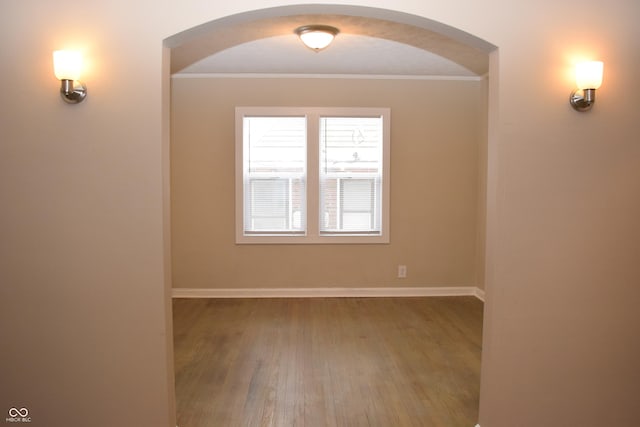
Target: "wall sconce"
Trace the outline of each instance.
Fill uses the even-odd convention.
[[[603,62],[599,61],[580,62],[576,66],[576,81],[577,89],[572,92],[570,98],[570,103],[575,110],[583,112],[591,109],[595,101],[595,90],[601,86],[603,74]]]
[[[294,31],[305,45],[311,49],[317,52],[327,47],[339,32],[337,28],[326,25],[306,25],[298,28]]]
[[[87,93],[87,89],[85,85],[78,81],[82,65],[82,57],[80,52],[70,51],[53,51],[54,69],[54,74],[61,82],[60,94],[63,100],[68,103],[75,104],[82,102],[85,98]]]

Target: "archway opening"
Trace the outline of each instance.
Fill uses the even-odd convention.
[[[244,13],[213,21],[168,38],[164,43],[170,53],[170,73],[174,80],[171,104],[173,173],[185,173],[181,178],[172,177],[172,264],[174,295],[217,295],[233,289],[314,289],[331,285],[341,289],[354,282],[357,288],[388,288],[389,281],[401,289],[450,288],[451,293],[476,287],[478,295],[484,295],[487,180],[489,55],[495,46],[454,28],[414,15],[366,7],[312,5],[279,7]],[[404,191],[405,185],[392,188],[392,197],[401,200],[440,197],[422,205],[400,205],[391,212],[400,219],[392,228],[392,244],[385,248],[366,246],[353,256],[348,246],[311,248],[281,247],[265,257],[265,247],[239,247],[232,241],[234,192],[228,188],[234,163],[232,105],[376,105],[393,103],[394,129],[407,129],[394,135],[403,142],[392,153],[392,171],[429,171],[418,179],[421,184]],[[323,52],[337,57],[315,55],[303,64],[296,55],[292,61],[293,29],[313,22],[339,27],[343,41],[352,43],[351,56],[344,46]],[[318,259],[325,260],[316,273],[317,280],[295,285]],[[408,265],[411,282],[395,280],[396,264]],[[294,257],[299,270],[278,269],[282,255]],[[371,272],[361,266],[369,260],[380,266],[388,260],[386,268],[394,273]],[[328,264],[346,276],[343,282],[337,282],[334,274],[322,275]],[[389,60],[390,55],[402,50],[406,58],[420,56],[420,60],[403,61],[400,57]],[[411,182],[414,177],[401,173],[392,182]],[[439,235],[439,242],[430,246],[420,242]],[[179,140],[197,142],[176,150]],[[354,260],[358,268],[349,270],[344,259]],[[424,117],[432,117],[433,123],[424,127]],[[269,271],[274,276],[258,282]],[[227,103],[210,102],[216,99],[228,99]],[[428,225],[418,219],[433,218]],[[412,163],[417,158],[431,160]],[[254,277],[245,273],[255,269]],[[211,141],[228,141],[217,145]],[[415,226],[403,228],[406,222]]]

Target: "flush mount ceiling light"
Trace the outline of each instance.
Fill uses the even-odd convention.
[[[311,49],[317,52],[327,47],[332,42],[334,38],[339,32],[338,28],[326,25],[306,25],[298,28],[294,31],[305,45]]]

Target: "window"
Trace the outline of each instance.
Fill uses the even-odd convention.
[[[320,117],[320,191],[321,211],[324,216],[320,229],[321,233],[332,234],[379,235],[381,231],[381,211],[383,159],[383,117]]]
[[[304,224],[301,219],[305,216],[306,146],[306,123],[304,117],[245,117],[243,121],[243,150],[244,156],[242,168],[243,198],[244,211],[243,215],[244,231],[245,235],[289,235],[304,234]]]
[[[390,109],[356,108],[309,108],[237,107],[236,113],[236,243],[389,243],[389,130]]]

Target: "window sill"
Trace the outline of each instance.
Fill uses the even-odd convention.
[[[236,244],[264,244],[268,245],[277,244],[289,244],[293,245],[304,244],[359,244],[390,244],[389,237],[386,235],[368,236],[356,235],[334,235],[312,236],[287,236],[275,235],[271,236],[267,235],[253,236],[240,235],[242,236],[236,236]]]

